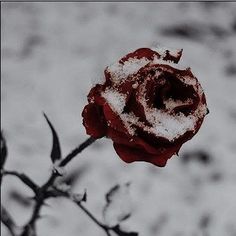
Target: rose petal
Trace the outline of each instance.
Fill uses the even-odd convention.
[[[105,102],[104,98],[101,96],[101,92],[105,89],[104,88],[103,89],[104,85],[98,84],[94,86],[90,91],[87,97],[88,97],[88,102],[95,103],[97,103],[99,105],[103,105]]]
[[[110,127],[108,127],[107,134],[107,136],[113,140],[113,142],[119,143],[120,144],[124,144],[128,146],[133,146],[133,143],[131,143],[132,138],[133,138],[129,133],[125,132],[120,132]]]
[[[136,145],[142,147],[147,152],[151,154],[159,155],[163,155],[165,153],[177,153],[180,148],[182,145],[182,143],[181,142],[171,143],[167,140],[165,138],[159,137],[153,137],[153,135],[149,134],[145,135],[147,136],[144,136],[139,133],[138,132],[139,136],[138,136],[134,139],[134,143],[136,143]],[[151,143],[150,140],[152,137],[153,139],[153,141]],[[147,132],[143,132],[143,134],[145,133]],[[155,139],[157,141],[154,141]],[[149,138],[148,136],[149,135]]]
[[[113,129],[118,131],[121,132],[128,133],[127,129],[126,129],[124,124],[119,115],[113,111],[111,107],[110,107],[108,103],[106,103],[105,105],[104,103],[103,110],[104,114],[108,124],[108,126],[112,127]]]
[[[160,58],[160,54],[159,53],[148,48],[141,48],[133,52],[128,54],[124,57],[120,59],[119,63],[123,63],[122,64],[126,61],[127,61],[132,58],[141,59],[141,58],[145,58],[149,60],[153,60],[155,56],[158,58]]]
[[[167,161],[172,155],[176,153],[175,151],[171,150],[166,150],[168,151],[161,153],[163,154],[154,155],[144,151],[143,149],[136,148],[134,147],[132,148],[128,146],[120,144],[114,143],[113,145],[115,150],[121,159],[126,162],[129,163],[136,161],[142,161],[149,162],[155,165],[160,167],[164,167],[166,165]]]
[[[162,59],[167,61],[171,61],[175,63],[178,63],[182,55],[183,49],[178,50],[177,52],[169,51],[171,50],[166,50],[165,53],[164,57]]]
[[[102,108],[96,104],[92,103],[88,103],[90,104],[86,105],[82,113],[83,121],[83,125],[85,126],[87,135],[88,134],[95,138],[100,138],[104,136],[105,136],[107,127],[106,122],[103,115]]]

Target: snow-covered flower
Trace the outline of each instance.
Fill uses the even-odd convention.
[[[83,123],[88,134],[95,138],[99,138],[106,136],[113,140],[115,149],[120,158],[126,162],[141,161],[149,162],[158,166],[165,166],[168,159],[179,151],[182,144],[193,137],[199,129],[207,112],[207,108],[205,96],[202,88],[197,79],[192,73],[190,68],[185,69],[180,68],[177,64],[182,54],[182,50],[175,51],[141,48],[125,56],[117,62],[105,69],[105,82],[94,86],[91,90],[88,96],[88,100],[89,104],[85,106],[82,114],[83,118]]]

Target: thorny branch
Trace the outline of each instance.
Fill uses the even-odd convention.
[[[89,218],[106,233],[107,236],[111,236],[111,232],[112,232],[119,236],[138,236],[138,233],[134,232],[125,232],[121,230],[119,224],[115,226],[111,227],[108,226],[104,224],[100,221],[84,206],[82,202],[85,200],[86,200],[86,191],[82,196],[82,193],[79,199],[77,197],[76,199],[67,191],[63,191],[54,187],[52,191],[48,192],[50,197],[56,197],[60,196],[65,197],[73,201]]]
[[[82,202],[86,196],[86,192],[82,197],[81,195],[81,200],[76,200],[67,192],[69,191],[63,191],[56,188],[54,188],[53,191],[49,192],[50,196],[52,197],[56,196],[60,196],[65,197],[72,200],[89,218],[102,229],[104,230],[107,235],[107,236],[111,236],[111,235],[109,231],[113,229],[100,222],[86,207],[82,204]]]
[[[47,193],[49,188],[53,186],[54,182],[59,175],[60,177],[60,173],[59,173],[55,170],[53,170],[49,178],[39,189],[35,197],[36,201],[32,215],[30,219],[23,228],[23,232],[20,236],[31,236],[29,232],[35,232],[35,225],[36,221],[40,216],[40,211],[45,202],[45,200],[49,197]],[[70,162],[77,154],[81,152],[95,141],[96,140],[92,138],[88,138],[85,142],[83,142],[80,146],[76,148],[61,161],[58,165],[60,167],[64,166]]]
[[[104,230],[107,235],[107,236],[111,236],[110,232],[109,231],[109,230],[113,230],[112,229],[102,223],[95,218],[82,204],[81,202],[78,202],[77,205],[80,209],[82,209],[89,218],[101,228]]]
[[[21,234],[19,235],[24,236],[29,236],[36,235],[35,230],[35,225],[36,221],[40,216],[40,211],[42,207],[45,203],[45,200],[50,197],[51,197],[48,193],[49,188],[52,187],[56,179],[56,178],[61,175],[55,170],[53,170],[50,176],[46,182],[40,187],[35,183],[26,175],[22,173],[19,173],[15,171],[1,170],[1,175],[4,176],[9,175],[14,176],[18,178],[34,192],[35,194],[34,201],[35,199],[35,206],[34,206],[32,215],[27,223],[23,226],[23,230]],[[63,167],[67,165],[76,155],[80,153],[86,148],[94,142],[96,140],[92,138],[88,138],[87,140],[77,147],[62,160],[58,165],[59,167]],[[15,231],[14,233],[15,224],[14,222],[4,207],[1,206],[1,220],[6,226],[9,230],[12,235],[12,236],[16,236]],[[87,209],[83,208],[84,211],[87,211]]]
[[[1,205],[1,220],[3,224],[7,227],[9,231],[12,236],[16,236],[16,232],[15,232],[17,227],[15,223],[10,215],[6,209]]]
[[[59,141],[56,133],[52,125],[44,113],[46,119],[49,124],[53,134],[54,142],[56,139],[56,146],[53,142],[53,149],[51,154],[51,158],[54,164],[54,167],[48,179],[42,186],[38,186],[31,178],[24,174],[14,171],[4,170],[3,166],[6,158],[7,151],[6,143],[4,138],[1,133],[1,154],[4,154],[4,159],[1,165],[1,177],[6,176],[14,176],[19,179],[33,191],[35,195],[33,199],[35,203],[31,217],[25,225],[19,229],[10,215],[5,208],[1,205],[1,222],[7,227],[9,231],[12,236],[36,236],[36,221],[40,218],[40,214],[41,208],[45,205],[45,201],[49,198],[62,196],[67,198],[73,201],[91,220],[105,232],[107,236],[111,236],[111,232],[112,232],[119,236],[137,236],[138,234],[133,232],[129,233],[121,231],[118,225],[114,227],[110,227],[104,224],[97,219],[81,202],[86,200],[86,193],[79,198],[77,197],[69,191],[64,191],[57,188],[54,183],[57,178],[62,175],[60,172],[60,168],[66,166],[75,157],[96,140],[91,137],[89,138],[80,145],[70,152],[64,159],[60,160],[60,150]],[[53,153],[56,153],[58,157],[56,159],[53,155]]]
[[[19,173],[15,171],[11,171],[3,170],[2,173],[4,175],[9,175],[14,176],[18,178],[26,185],[27,185],[36,195],[39,188],[39,187],[30,179],[31,178],[22,173]]]

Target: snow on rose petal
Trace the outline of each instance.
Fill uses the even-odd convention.
[[[167,49],[163,50],[145,48],[141,48],[133,52],[129,53],[113,64],[105,69],[105,73],[106,79],[104,84],[98,84],[92,88],[88,96],[88,104],[82,113],[84,125],[88,134],[95,138],[107,137],[113,140],[114,144],[114,148],[120,158],[124,161],[128,163],[136,161],[142,161],[151,163],[157,166],[165,166],[167,161],[175,154],[176,154],[184,143],[189,140],[197,133],[201,126],[205,116],[208,112],[205,95],[199,82],[189,68],[182,68],[177,64],[182,55],[182,50],[172,51]]]

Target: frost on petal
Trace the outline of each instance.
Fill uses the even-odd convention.
[[[123,112],[126,102],[126,96],[115,89],[106,89],[105,92],[102,93],[102,95],[106,100],[109,105],[110,105],[113,110],[119,114],[121,114]]]
[[[119,62],[117,62],[113,64],[107,68],[107,72],[109,73],[111,81],[115,83],[120,83],[125,80],[126,80],[128,76],[136,73],[140,70],[139,69],[147,65],[147,64],[151,61],[145,58],[138,59],[136,58],[130,58],[130,59],[124,62],[123,64]]]
[[[162,47],[158,46],[160,47],[153,47],[152,50],[156,51],[160,54],[160,58],[166,61],[170,61],[176,63],[178,63],[182,55],[183,49],[173,49]]]
[[[170,51],[166,49],[163,51],[159,49],[152,50],[147,48],[142,48],[140,49],[139,49],[134,52],[130,53],[115,63],[106,68],[105,72],[106,78],[115,83],[119,83],[127,79],[129,75],[133,75],[136,73],[142,68],[149,64],[161,64],[165,65],[174,66],[180,69],[186,69],[176,65],[182,55],[182,49],[173,51],[175,50]]]
[[[103,105],[104,104],[104,100],[101,96],[102,88],[103,90],[103,85],[99,84],[98,84],[94,86],[90,91],[88,95],[88,101],[91,103],[95,103],[99,105]]]
[[[124,110],[126,105],[126,95],[125,95],[114,89],[107,89],[102,95],[105,99],[107,103],[103,106],[104,114],[108,122],[108,126],[109,126],[118,131],[122,131],[125,133],[131,133],[130,127],[125,123],[123,119],[122,120]]]
[[[165,93],[161,93],[161,90],[157,92],[158,97],[158,101],[151,102],[150,106],[150,98],[154,95],[152,90],[153,86],[148,86],[153,80],[146,80],[139,88],[138,95],[138,101],[144,109],[146,119],[150,125],[149,126],[138,124],[145,131],[154,134],[158,137],[162,137],[172,142],[179,138],[187,132],[191,130],[194,135],[196,124],[206,115],[207,109],[205,102],[199,102],[199,96],[202,97],[202,90],[199,84],[197,84],[194,86],[187,81],[178,77],[173,77],[166,76],[171,72],[169,71],[164,73],[160,73],[156,78],[157,81],[165,77],[165,80],[170,84],[168,90],[165,91]],[[157,103],[161,102],[163,107],[155,107]],[[185,111],[188,107],[188,114],[185,114],[184,109]],[[167,85],[163,84],[163,91],[166,86]],[[196,80],[194,78],[190,80]]]

